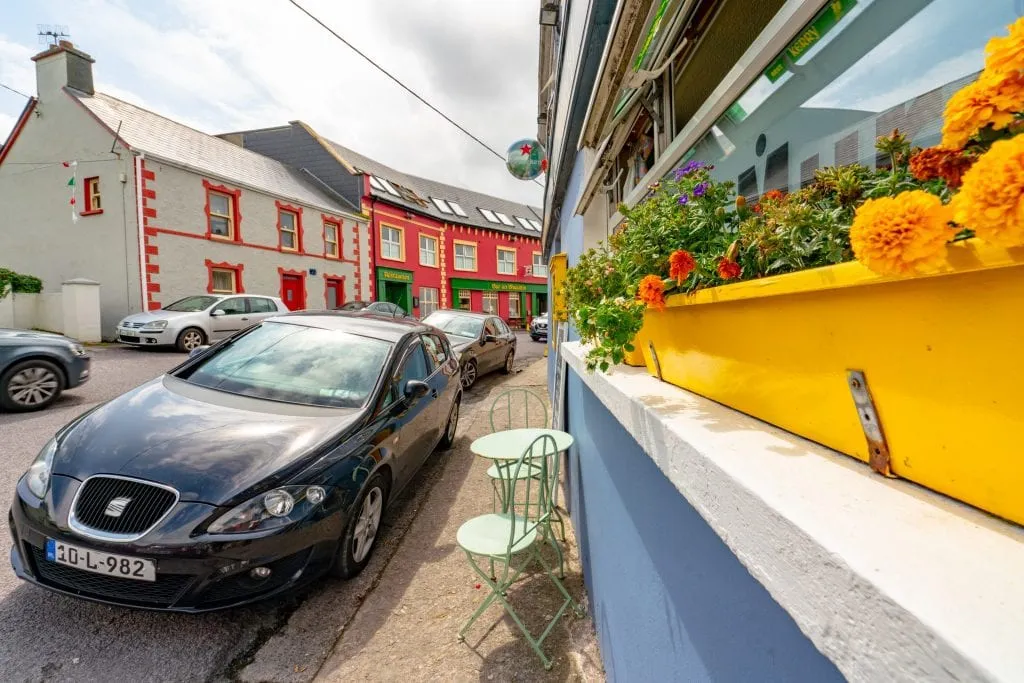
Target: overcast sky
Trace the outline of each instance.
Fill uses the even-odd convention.
[[[94,76],[97,89],[210,133],[278,125],[300,118],[334,141],[406,172],[540,206],[542,187],[510,177],[503,163],[399,88],[285,0],[0,0],[0,82],[29,94],[35,93],[34,66],[29,57],[43,49],[37,42],[37,24],[66,24],[74,44],[95,57]],[[304,6],[382,66],[501,153],[517,138],[535,136],[539,2],[526,0],[299,0]],[[6,138],[26,100],[0,88],[0,139]]]

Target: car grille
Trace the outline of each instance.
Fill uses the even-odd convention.
[[[120,326],[127,329],[136,329],[141,328],[146,324],[142,322],[125,322]]]
[[[74,504],[74,521],[84,527],[109,534],[128,535],[141,535],[153,527],[176,503],[178,496],[173,490],[136,480],[101,475],[89,478],[83,485],[76,497]]]
[[[199,602],[204,606],[211,606],[220,603],[238,600],[247,597],[254,597],[279,588],[290,581],[296,572],[304,568],[310,553],[308,549],[264,565],[272,570],[272,574],[265,579],[257,579],[251,576],[248,569],[235,574],[214,583],[202,593]]]
[[[154,607],[160,606],[165,607],[173,604],[186,589],[194,577],[190,575],[158,574],[155,582],[141,581],[105,576],[48,561],[43,550],[29,545],[36,575],[42,583],[60,589],[89,597],[112,600],[121,603],[133,603]]]

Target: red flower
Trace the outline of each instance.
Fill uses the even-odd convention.
[[[753,211],[758,214],[762,213],[762,207],[760,203],[754,204]]]
[[[771,201],[775,202],[780,201],[785,197],[784,193],[777,189],[773,189],[766,192],[762,195],[762,201]]]
[[[693,257],[688,251],[680,249],[672,253],[669,258],[670,270],[670,277],[674,278],[679,286],[696,267],[696,263]]]
[[[648,306],[661,310],[665,306],[664,287],[664,283],[661,278],[655,275],[647,275],[639,282],[637,294],[638,298]]]
[[[737,262],[725,257],[723,257],[718,260],[717,269],[718,275],[725,280],[729,280],[737,278],[741,275],[742,269],[740,265]]]
[[[940,147],[933,147],[920,151],[911,158],[909,163],[910,171],[915,178],[922,181],[927,181],[936,178],[942,178],[950,188],[958,188],[962,183],[962,176],[974,164],[975,157],[965,156],[961,150],[950,150]]]

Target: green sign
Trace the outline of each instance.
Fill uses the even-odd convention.
[[[385,268],[377,268],[377,275],[379,280],[407,283],[413,283],[413,274],[409,271]]]
[[[788,70],[787,59],[794,64],[836,26],[841,19],[848,14],[856,4],[857,0],[832,0],[801,32],[769,66],[764,72],[764,76],[773,83],[779,80]]]
[[[547,284],[541,284],[499,281],[489,281],[460,278],[451,278],[449,282],[453,290],[457,291],[461,289],[470,290],[498,291],[511,292],[524,292],[543,293],[547,292]]]

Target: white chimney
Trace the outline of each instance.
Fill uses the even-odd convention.
[[[71,42],[61,40],[58,44],[31,58],[36,63],[37,93],[41,101],[45,102],[48,98],[59,92],[65,85],[88,95],[94,94],[92,65],[95,61],[91,56],[75,48]]]

